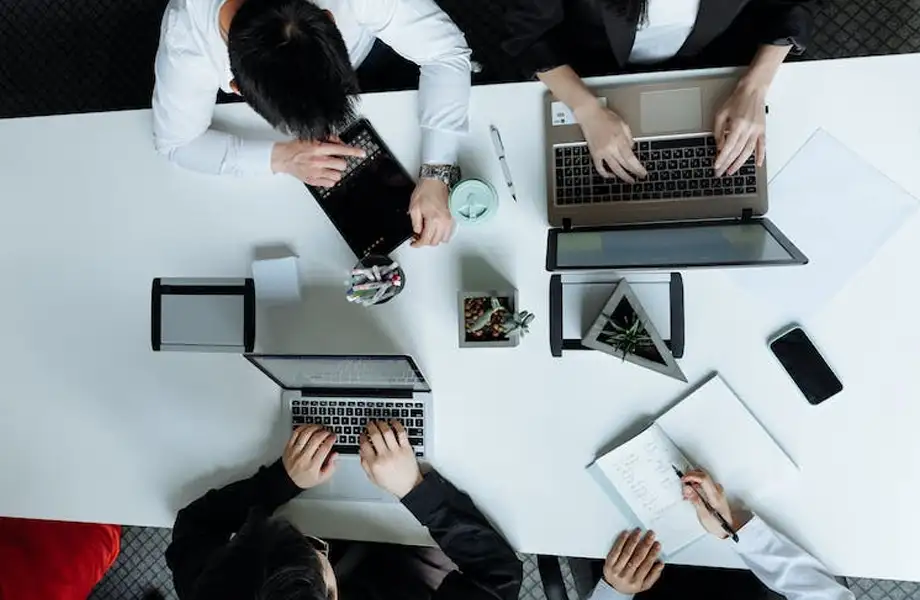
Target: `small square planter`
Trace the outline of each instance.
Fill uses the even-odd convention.
[[[520,341],[520,331],[506,333],[502,325],[509,316],[518,313],[518,296],[516,290],[498,291],[494,290],[481,292],[459,292],[458,297],[458,322],[459,344],[461,348],[516,347]],[[494,307],[493,298],[497,301],[499,308]],[[479,327],[475,331],[472,327]]]
[[[623,360],[685,382],[686,378],[673,356],[654,326],[632,289],[626,281],[622,280],[617,286],[598,317],[582,340],[584,346],[615,356]]]

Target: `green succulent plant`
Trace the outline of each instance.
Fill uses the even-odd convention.
[[[633,315],[631,319],[627,319],[622,325],[617,323],[612,316],[605,315],[609,329],[605,328],[599,337],[602,342],[612,347],[621,354],[624,361],[627,355],[635,355],[640,349],[654,349],[654,343],[638,316]]]

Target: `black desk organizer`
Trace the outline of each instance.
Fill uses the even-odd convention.
[[[580,338],[574,339],[564,339],[564,314],[563,297],[563,275],[555,274],[550,277],[549,292],[549,339],[552,356],[561,358],[565,351],[592,350],[583,345]],[[667,346],[675,358],[682,358],[684,353],[685,332],[684,297],[682,276],[678,273],[671,273],[669,285],[670,295],[670,334],[660,332]],[[579,279],[585,280],[567,285],[611,284],[611,289],[614,283],[624,277],[600,273],[595,275],[578,275]]]

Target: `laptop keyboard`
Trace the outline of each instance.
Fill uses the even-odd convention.
[[[325,199],[334,189],[347,184],[348,179],[361,167],[375,160],[381,154],[381,148],[374,140],[370,132],[362,128],[357,131],[353,138],[344,143],[348,145],[361,148],[365,150],[366,156],[362,158],[358,157],[344,157],[346,164],[346,169],[342,172],[342,176],[339,182],[331,188],[324,188],[314,187],[313,192],[321,199]]]
[[[407,430],[410,442],[417,456],[421,457],[425,454],[424,439],[425,415],[424,403],[414,400],[385,399],[319,398],[302,398],[291,400],[292,427],[296,428],[305,424],[320,424],[338,435],[334,450],[342,454],[358,454],[359,444],[359,437],[370,420],[399,420]]]
[[[639,141],[634,144],[634,152],[650,175],[632,185],[617,178],[605,179],[596,170],[586,142],[558,146],[554,147],[555,163],[556,205],[573,205],[628,201],[707,198],[725,196],[757,195],[756,161],[752,155],[734,176],[716,177],[713,166],[717,152],[715,139],[712,135],[689,138]]]

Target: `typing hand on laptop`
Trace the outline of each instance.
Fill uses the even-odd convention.
[[[738,172],[753,153],[757,168],[763,165],[766,150],[765,145],[765,97],[766,89],[739,82],[734,91],[716,114],[714,130],[719,151],[714,165],[716,176],[733,175]]]
[[[317,423],[299,427],[293,432],[284,450],[282,457],[282,463],[290,479],[301,489],[308,489],[323,484],[331,478],[335,470],[336,455],[332,450],[337,436]]]
[[[583,132],[598,172],[605,178],[617,177],[625,182],[634,183],[639,178],[646,178],[648,173],[633,151],[634,142],[629,125],[615,112],[597,103],[592,95],[586,105],[576,108],[574,112]]]
[[[407,431],[399,421],[372,421],[367,425],[366,432],[361,435],[360,449],[361,465],[371,481],[376,485],[401,499],[414,489],[422,480],[420,469]]]

